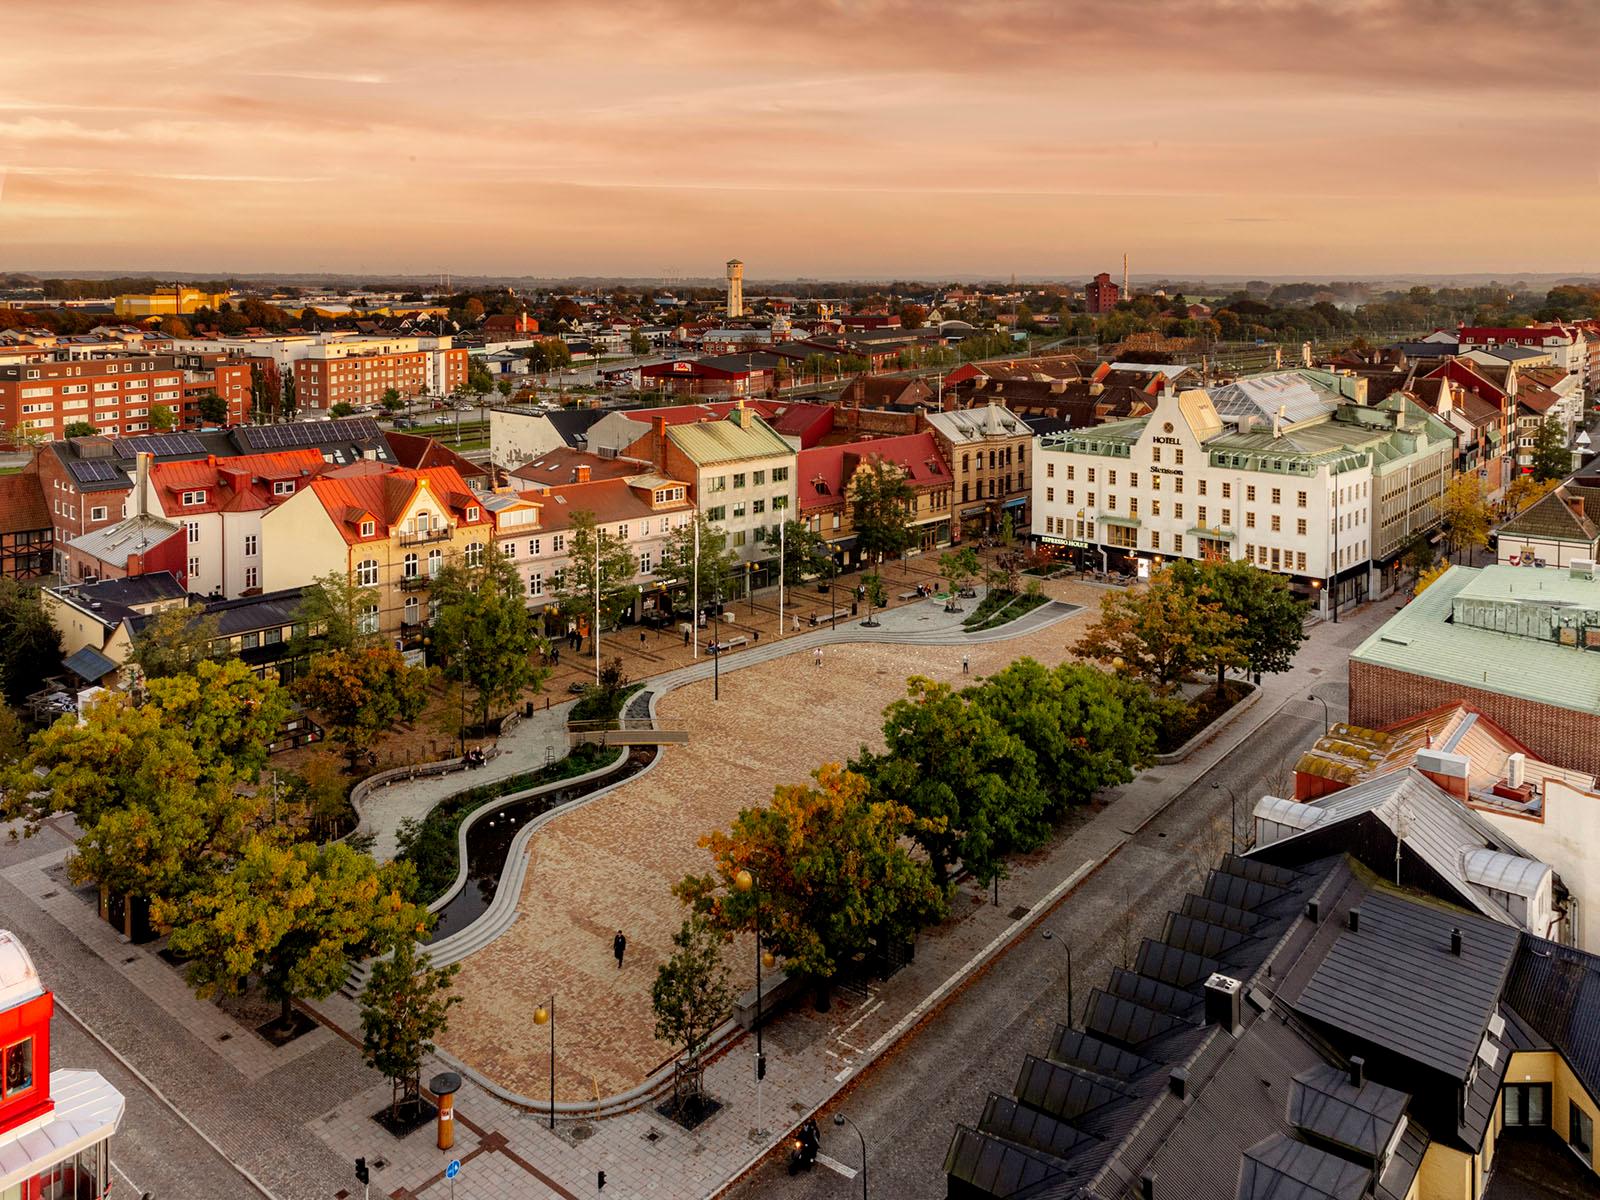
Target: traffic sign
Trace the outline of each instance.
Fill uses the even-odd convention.
[[[461,1167],[461,1162],[457,1159],[450,1162],[446,1168],[445,1173],[446,1177],[452,1180],[460,1173]]]

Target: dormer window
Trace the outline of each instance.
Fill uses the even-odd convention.
[[[467,507],[466,514],[466,520],[469,522],[475,522],[479,520],[481,515],[481,509],[477,506]]]
[[[365,520],[360,523],[359,529],[361,537],[374,537],[376,531],[375,522],[371,520]]]
[[[284,496],[291,495],[295,492],[296,486],[295,481],[290,480],[286,481],[274,481],[273,490],[275,496]]]
[[[0,1070],[0,1100],[7,1100],[31,1088],[34,1083],[34,1053],[33,1040],[31,1036],[4,1048],[3,1053],[3,1066]]]
[[[181,496],[181,503],[185,506],[198,506],[206,504],[206,493],[204,490],[184,491]]]

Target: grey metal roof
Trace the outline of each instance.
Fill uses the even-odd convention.
[[[1402,836],[1406,848],[1425,862],[1441,879],[1453,883],[1462,898],[1493,920],[1512,925],[1518,922],[1486,889],[1493,885],[1474,878],[1467,868],[1468,856],[1476,851],[1493,851],[1530,865],[1515,872],[1520,877],[1541,878],[1550,869],[1516,844],[1509,837],[1442,790],[1413,766],[1379,775],[1325,797],[1308,806],[1268,796],[1256,805],[1255,814],[1297,828],[1299,832],[1266,845],[1279,846],[1298,838],[1316,835],[1340,823],[1371,815]],[[1320,820],[1300,825],[1300,810],[1308,808],[1323,814]],[[1514,872],[1502,863],[1496,876],[1509,878]]]
[[[1409,1098],[1406,1093],[1367,1080],[1358,1086],[1352,1083],[1348,1072],[1329,1065],[1322,1065],[1296,1075],[1290,1089],[1288,1120],[1303,1131],[1376,1160],[1388,1145],[1404,1114]]]
[[[98,650],[91,646],[85,646],[63,660],[62,666],[68,671],[89,682],[96,682],[117,670],[117,665]]]
[[[156,516],[137,514],[115,524],[72,540],[68,545],[102,562],[124,568],[130,555],[144,552],[181,532],[183,526]]]
[[[1517,930],[1462,912],[1420,904],[1387,893],[1374,891],[1361,904],[1358,932],[1343,931],[1297,1001],[1298,1011],[1343,1032],[1463,1081],[1469,1076],[1513,962],[1520,936]],[[1450,948],[1452,929],[1464,931],[1462,954],[1454,955]]]
[[[1371,1178],[1370,1171],[1353,1163],[1281,1134],[1276,1134],[1245,1152],[1236,1194],[1239,1200],[1361,1200]]]
[[[1526,936],[1506,989],[1505,1001],[1526,1026],[1528,1031],[1517,1030],[1515,1022],[1508,1022],[1508,1034],[1531,1031],[1560,1053],[1592,1097],[1600,1094],[1600,957],[1541,939]]]
[[[1232,383],[1211,389],[1208,393],[1219,415],[1225,418],[1259,417],[1272,422],[1281,406],[1285,409],[1284,420],[1291,424],[1331,414],[1338,405],[1339,394],[1322,386],[1310,372],[1288,371],[1242,378]]]

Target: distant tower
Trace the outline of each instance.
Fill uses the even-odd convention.
[[[1125,251],[1123,258],[1122,288],[1121,295],[1124,300],[1132,297],[1129,288],[1129,260],[1128,255]]]
[[[727,261],[727,317],[738,318],[744,316],[744,308],[742,292],[742,285],[744,266],[740,260],[735,259]]]

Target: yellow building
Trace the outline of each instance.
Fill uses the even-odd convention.
[[[471,490],[455,467],[399,468],[369,462],[328,471],[262,517],[262,585],[268,591],[304,586],[333,571],[345,574],[358,586],[372,590],[374,600],[359,617],[364,632],[381,633],[411,646],[421,644],[423,628],[430,619],[429,581],[451,560],[475,564],[494,539],[494,526],[480,496]]]
[[[147,294],[126,294],[118,296],[115,301],[115,313],[120,318],[140,320],[152,317],[190,314],[201,308],[216,309],[229,298],[229,293],[208,293],[184,286]]]

